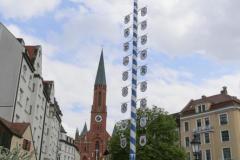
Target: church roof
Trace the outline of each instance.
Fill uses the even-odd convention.
[[[86,121],[83,129],[80,135],[81,137],[85,135],[88,131]]]
[[[106,85],[106,83],[105,70],[104,63],[103,50],[102,50],[100,59],[98,67],[97,76],[96,75],[95,85]]]

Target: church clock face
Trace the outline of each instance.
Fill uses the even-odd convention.
[[[100,122],[102,121],[102,116],[101,115],[97,115],[96,114],[95,121],[99,123]]]

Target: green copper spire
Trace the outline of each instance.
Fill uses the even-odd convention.
[[[104,63],[103,50],[102,50],[100,59],[98,67],[97,76],[96,75],[95,85],[106,85],[105,70]]]

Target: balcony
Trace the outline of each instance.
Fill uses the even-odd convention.
[[[213,132],[213,126],[209,125],[208,126],[198,127],[194,129],[193,128],[193,133],[200,133]]]

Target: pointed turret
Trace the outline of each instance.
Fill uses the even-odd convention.
[[[75,139],[77,139],[79,136],[79,131],[77,127],[75,135]]]
[[[81,137],[85,135],[88,131],[86,121],[85,124],[80,136]]]
[[[96,75],[95,85],[106,85],[105,69],[104,64],[103,50],[103,48],[101,54],[101,55],[98,67],[97,76]]]

